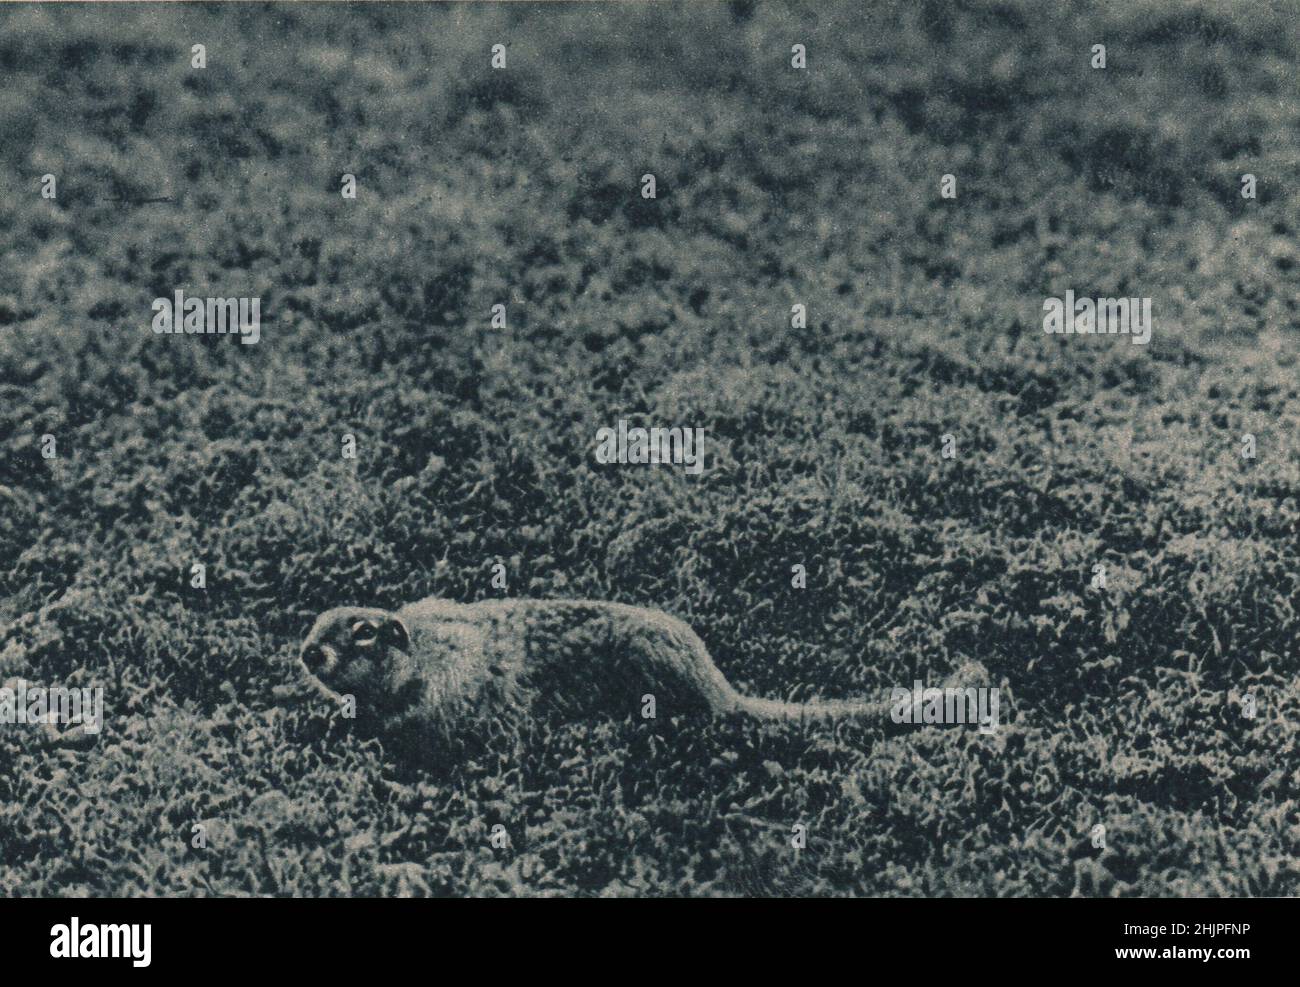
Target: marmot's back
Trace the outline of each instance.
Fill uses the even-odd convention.
[[[687,625],[658,611],[602,601],[495,600],[465,605],[432,598],[403,608],[396,615],[407,623],[418,662],[435,685],[428,698],[432,706],[470,699],[480,689],[502,693],[502,698],[533,707],[556,709],[574,717],[598,714],[618,716],[639,715],[645,696],[654,696],[658,710],[723,712],[734,706],[732,690],[708,658],[702,643]]]

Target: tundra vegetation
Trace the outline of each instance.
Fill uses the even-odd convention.
[[[1027,1],[769,4],[566,6],[5,6],[0,30],[0,679],[105,691],[104,727],[88,750],[51,749],[31,731],[0,729],[0,892],[7,894],[1276,895],[1300,891],[1298,382],[1297,21],[1291,4],[1043,4]],[[314,615],[346,601],[390,608],[434,594],[464,602],[500,595],[605,599],[658,607],[691,623],[737,689],[774,698],[877,696],[978,663],[1001,693],[999,727],[814,723],[553,720],[433,774],[406,775],[317,700],[279,698]],[[616,421],[706,429],[707,469],[595,463],[592,437]],[[259,344],[152,332],[150,303],[175,294],[261,300]],[[1153,338],[1043,333],[1042,302],[1065,294],[1153,299]]]

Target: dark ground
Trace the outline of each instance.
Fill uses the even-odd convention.
[[[1300,890],[1298,345],[1300,117],[1296,4],[849,3],[567,7],[25,7],[0,9],[0,678],[105,687],[108,721],[93,750],[48,754],[31,731],[0,728],[0,893],[13,894],[474,894],[1279,895]],[[276,700],[311,617],[332,604],[484,599],[495,561],[507,563],[510,596],[594,597],[656,606],[691,622],[735,684],[764,697],[864,696],[978,661],[1003,688],[1000,732],[932,726],[890,739],[874,724],[775,728],[662,720],[540,724],[529,750],[396,779],[380,745],[355,738],[320,705]],[[1041,303],[1067,290],[1153,297],[1153,343],[1043,335]],[[707,427],[706,471],[594,464],[594,433],[620,419]],[[262,297],[262,342],[153,335],[149,302],[174,292]],[[509,304],[508,330],[487,327],[494,303]],[[207,563],[207,590],[189,588],[191,562]],[[360,179],[355,203],[338,195],[343,172]],[[789,68],[794,42],[808,45],[808,71]],[[57,201],[38,197],[45,172],[59,176]],[[808,305],[808,328],[788,329],[793,303]],[[1258,200],[1239,197],[1244,172],[1259,176]],[[958,199],[939,198],[941,174],[958,176]],[[1108,69],[1089,68],[1092,44],[1107,44]],[[494,43],[508,44],[508,69],[489,68]],[[340,458],[342,434],[358,436],[359,459]],[[508,851],[487,844],[495,823],[511,833]],[[810,827],[806,850],[789,847],[794,823]],[[189,68],[194,42],[207,44],[208,68]],[[643,173],[656,174],[659,198],[640,199]],[[58,459],[39,457],[43,433],[58,437]],[[793,563],[808,566],[808,589],[790,587]],[[1108,566],[1106,591],[1089,588],[1095,563]],[[1239,456],[1244,432],[1258,438],[1257,460]],[[956,437],[957,459],[939,458],[942,434]]]

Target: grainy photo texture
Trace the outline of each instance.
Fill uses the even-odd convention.
[[[1300,180],[1299,9],[1293,2],[953,0],[733,3],[4,4],[0,17],[0,896],[1020,896],[1290,896],[1300,891],[1300,458]]]

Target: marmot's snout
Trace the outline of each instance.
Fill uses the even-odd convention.
[[[321,644],[308,642],[303,646],[300,658],[301,662],[309,673],[317,677],[329,674],[337,665],[337,656],[333,653],[333,649]]]
[[[344,608],[329,610],[319,617],[304,641],[300,653],[301,664],[310,675],[329,688],[336,690],[346,686],[349,691],[373,685],[371,680],[380,674],[386,649],[393,648],[409,653],[410,641],[405,625],[394,615],[377,608]]]

